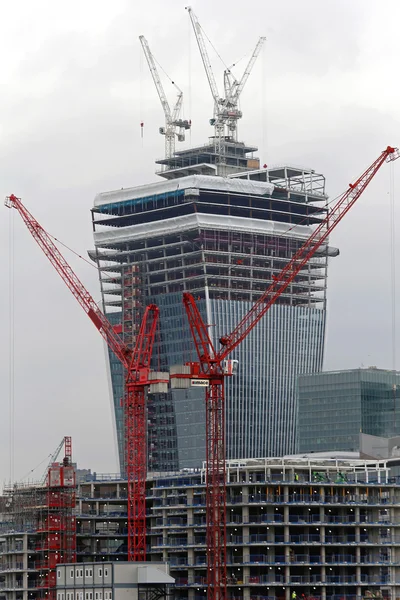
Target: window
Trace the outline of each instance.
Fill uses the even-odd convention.
[[[78,578],[83,576],[83,570],[81,569],[76,569],[76,577]]]
[[[61,600],[61,593],[59,593],[61,592],[57,593],[57,600]]]
[[[85,592],[85,600],[89,600],[89,592]]]
[[[108,568],[105,568],[104,571],[104,576],[107,577],[108,577]]]
[[[85,570],[85,577],[89,577],[89,570],[87,567]]]
[[[102,568],[99,568],[98,571],[98,576],[101,577],[102,577]]]
[[[92,577],[93,576],[93,572],[92,568],[89,568],[89,577]]]
[[[61,571],[59,568],[57,571],[57,578],[60,579],[61,577]]]
[[[70,578],[73,579],[74,575],[74,569],[70,569]]]

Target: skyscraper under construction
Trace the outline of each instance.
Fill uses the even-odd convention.
[[[163,181],[138,187],[100,194],[95,199],[93,211],[95,250],[93,255],[99,266],[104,307],[127,342],[133,339],[143,307],[153,301],[160,307],[160,335],[154,358],[156,367],[162,370],[195,358],[182,307],[182,291],[191,291],[216,343],[222,334],[229,332],[287,262],[325,212],[326,198],[324,177],[313,171],[286,166],[259,169],[251,147],[226,140],[224,154],[230,173],[225,177],[209,174],[218,159],[212,139],[209,146],[179,152],[164,162]],[[232,357],[239,360],[238,373],[228,383],[226,395],[227,458],[276,456],[294,452],[296,447],[296,420],[295,381],[298,374],[319,371],[322,366],[325,330],[327,259],[338,252],[326,247],[313,258]],[[205,457],[205,421],[204,390],[175,390],[148,398],[149,469],[162,470],[198,466]],[[110,355],[110,369],[120,457],[123,464],[123,418],[120,400],[123,394],[123,376],[119,362]]]
[[[174,110],[170,111],[147,40],[141,36],[141,42],[165,112],[166,124],[160,130],[166,141],[165,158],[157,162],[162,180],[147,185],[98,194],[92,210],[95,248],[91,256],[98,263],[104,308],[127,344],[133,343],[144,306],[154,301],[160,308],[160,333],[154,357],[154,368],[161,371],[196,358],[182,306],[182,292],[187,291],[193,294],[215,344],[222,335],[229,333],[280,271],[326,213],[325,178],[311,170],[284,165],[272,168],[260,167],[255,148],[237,140],[237,121],[241,116],[238,106],[239,97],[263,42],[261,37],[239,82],[229,71],[224,74],[225,97],[219,97],[197,19],[189,8],[190,15],[214,100],[213,135],[206,145],[175,152],[175,135],[181,141],[191,122],[178,118],[183,96],[180,90]],[[238,360],[238,373],[226,385],[226,454],[229,459],[284,455],[296,451],[296,417],[295,382],[298,374],[316,372],[322,368],[325,331],[327,260],[338,252],[325,246],[308,263],[267,314],[230,358]],[[205,457],[205,414],[204,389],[191,388],[150,396],[148,403],[148,462],[150,470],[161,471],[200,466]],[[119,362],[110,354],[110,370],[120,461],[123,470],[123,373]]]

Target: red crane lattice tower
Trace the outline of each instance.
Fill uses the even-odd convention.
[[[147,468],[146,435],[146,387],[151,392],[166,392],[169,378],[169,374],[150,371],[150,363],[159,313],[158,307],[153,304],[146,308],[139,333],[136,338],[134,349],[124,342],[60,252],[49,235],[15,195],[10,195],[5,202],[6,206],[17,210],[35,240],[100,333],[109,347],[120,361],[126,370],[124,410],[125,424],[125,460],[128,483],[128,560],[142,561],[146,560],[146,506],[145,489]]]
[[[310,236],[298,250],[278,276],[273,276],[273,281],[231,333],[220,337],[221,348],[216,350],[192,294],[184,293],[183,300],[192,336],[198,356],[198,362],[187,363],[182,372],[171,373],[171,387],[182,387],[182,383],[177,380],[184,378],[209,380],[206,395],[206,508],[207,530],[207,600],[225,600],[227,596],[226,555],[226,483],[225,462],[224,377],[233,375],[235,370],[235,361],[226,360],[232,351],[242,342],[286,289],[319,248],[328,241],[328,236],[354,204],[364,191],[385,161],[391,161],[399,158],[399,150],[388,146],[374,162],[346,191],[328,211],[326,215]]]
[[[38,597],[44,600],[56,600],[56,566],[60,563],[74,563],[76,559],[76,523],[74,512],[76,501],[76,484],[75,469],[72,463],[72,444],[71,437],[64,437],[64,460],[60,463],[56,462],[49,466],[45,484],[43,508],[40,512],[37,530],[37,541],[36,548],[38,559],[35,566],[39,574],[39,579],[38,583],[39,591]]]

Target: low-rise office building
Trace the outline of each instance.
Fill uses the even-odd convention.
[[[348,370],[299,375],[297,382],[298,423],[298,448],[300,453],[309,452],[360,451],[359,438],[360,433],[387,438],[400,434],[400,372],[370,367]]]
[[[57,600],[138,600],[159,599],[166,596],[168,586],[173,585],[175,580],[168,574],[168,563],[104,562],[106,563],[97,563],[61,564],[57,566]]]

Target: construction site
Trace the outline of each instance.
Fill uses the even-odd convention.
[[[298,454],[297,376],[322,371],[325,340],[328,260],[339,255],[328,238],[385,164],[399,158],[399,149],[388,145],[339,197],[329,201],[322,173],[285,164],[276,167],[260,166],[255,147],[238,140],[239,99],[266,38],[260,38],[240,79],[229,70],[224,72],[224,95],[219,94],[200,23],[191,8],[187,8],[213,99],[212,135],[206,145],[176,152],[175,141],[182,142],[192,122],[181,117],[182,93],[177,86],[177,102],[171,111],[148,41],[142,35],[139,40],[164,111],[165,157],[157,162],[158,182],[97,194],[91,212],[95,247],[88,254],[98,270],[102,300],[101,308],[59,250],[52,237],[15,194],[7,197],[5,206],[18,212],[25,226],[106,343],[121,473],[112,475],[87,474],[78,481],[70,437],[65,437],[50,463],[44,479],[36,484],[11,484],[4,489],[0,509],[0,600],[119,600],[122,587],[131,588],[140,600],[157,600],[167,595],[177,600],[297,600],[352,600],[400,597],[400,502],[398,461],[363,457],[354,453]],[[122,584],[105,575],[115,561],[142,566],[147,570],[119,574]],[[65,458],[56,462],[62,448]]]

